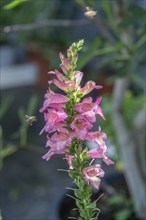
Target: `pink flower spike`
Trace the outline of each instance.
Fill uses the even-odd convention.
[[[104,172],[101,168],[100,164],[96,164],[92,165],[83,169],[83,171],[84,177],[86,181],[89,185],[89,182],[95,189],[99,189],[100,181],[101,181],[99,177],[103,177],[105,173]]]

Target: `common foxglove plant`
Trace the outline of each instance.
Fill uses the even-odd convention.
[[[83,76],[82,71],[76,70],[78,57],[78,53],[82,48],[84,41],[80,40],[79,42],[73,43],[67,51],[67,58],[60,52],[60,58],[61,62],[60,67],[61,71],[56,69],[54,71],[50,71],[49,74],[52,74],[56,77],[48,82],[49,86],[48,90],[45,95],[43,106],[40,110],[44,115],[45,125],[40,133],[47,132],[47,138],[46,147],[50,147],[48,151],[42,158],[48,161],[54,154],[63,154],[68,162],[69,168],[67,172],[77,186],[77,189],[73,189],[76,201],[76,205],[79,211],[80,216],[79,219],[92,220],[97,219],[99,210],[96,206],[96,201],[92,201],[91,197],[92,195],[92,185],[95,189],[99,189],[101,177],[104,177],[104,172],[100,164],[93,164],[94,158],[101,158],[108,166],[114,162],[107,157],[106,135],[100,128],[96,131],[91,131],[96,120],[96,114],[103,119],[105,119],[103,112],[100,106],[100,104],[102,97],[98,97],[94,103],[92,97],[83,97],[88,94],[94,89],[101,89],[102,87],[91,80],[86,83],[82,88],[80,84]],[[91,149],[84,147],[84,141],[91,140],[97,144],[97,148]],[[52,85],[55,85],[64,92],[64,94],[56,93],[51,89]]]

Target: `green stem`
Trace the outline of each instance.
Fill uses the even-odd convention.
[[[78,188],[73,190],[76,198],[76,204],[79,210],[80,215],[78,218],[78,220],[95,220],[95,214],[97,214],[96,203],[94,200],[93,203],[91,198],[92,194],[92,189],[91,185],[88,185],[85,180],[82,171],[85,166],[85,162],[83,161],[81,161],[80,154],[81,153],[80,149],[80,145],[77,145],[79,146],[75,148],[75,157],[73,160],[73,164],[74,170],[70,170],[69,173],[70,177],[74,179],[74,181]]]
[[[26,145],[27,141],[27,130],[26,126],[23,126],[20,131],[20,145],[23,149]]]

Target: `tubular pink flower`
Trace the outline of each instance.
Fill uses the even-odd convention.
[[[84,87],[80,89],[80,93],[82,96],[82,97],[89,93],[94,89],[100,89],[103,87],[99,85],[95,85],[97,84],[93,81],[91,80],[87,82]]]
[[[84,98],[81,103],[78,103],[75,108],[78,112],[82,113],[82,115],[84,115],[89,122],[94,123],[96,120],[95,114],[93,110],[93,105],[92,101],[93,101],[91,97],[87,97],[89,98]]]
[[[46,161],[50,160],[51,157],[56,154],[64,154],[66,150],[65,148],[61,150],[50,149],[42,158],[46,160]]]
[[[76,106],[76,110],[81,113],[87,112],[92,110],[93,109],[93,105],[92,101],[93,101],[92,97],[86,97],[88,98],[84,98],[81,103],[77,104]]]
[[[73,79],[76,83],[76,87],[77,86],[79,85],[81,81],[83,76],[83,72],[76,70],[78,71],[73,71]]]
[[[49,146],[53,149],[57,150],[55,151],[60,150],[58,151],[62,150],[72,142],[72,137],[73,139],[74,133],[70,131],[69,131],[65,128],[59,128],[50,138],[49,136],[46,144],[46,147]]]
[[[74,53],[70,48],[68,49],[67,50],[67,57],[70,59],[72,59],[72,62],[75,63],[77,62],[78,58],[78,53]]]
[[[68,72],[64,65],[63,65],[61,62],[60,67],[65,75],[67,75]]]
[[[69,58],[72,57],[73,53],[71,49],[69,49],[71,48],[67,49],[67,55]]]
[[[101,95],[100,97],[98,97],[94,103],[93,110],[95,113],[96,114],[100,115],[101,118],[105,119],[103,112],[100,106],[99,105],[102,99]]]
[[[59,88],[64,91],[67,92],[67,91],[71,91],[75,90],[76,86],[76,82],[74,81],[68,81],[70,80],[62,82],[61,81],[57,79],[53,79],[52,82],[54,84]]]
[[[83,73],[79,71],[74,71],[72,75],[72,80],[68,80],[64,75],[63,77],[63,74],[56,70],[55,71],[56,75],[58,79],[54,78],[56,79],[51,80],[50,84],[51,83],[53,83],[59,88],[67,93],[67,91],[72,91],[76,89],[77,89],[78,85],[79,85],[83,75]]]
[[[88,151],[87,154],[89,157],[94,158],[102,158],[104,162],[108,165],[114,164],[114,162],[108,158],[105,154],[107,151],[106,150],[99,147],[100,148],[95,148]]]
[[[97,143],[102,149],[107,149],[105,142],[106,138],[106,134],[105,133],[101,131],[100,127],[99,126],[99,130],[95,132],[88,132],[85,138],[86,140],[90,140]]]
[[[83,171],[84,177],[88,184],[90,183],[94,188],[99,189],[100,181],[101,181],[99,177],[103,177],[104,176],[104,172],[101,168],[100,164],[94,164],[96,165],[92,165],[83,169]]]
[[[100,102],[102,97],[100,97],[94,102],[96,103],[92,103],[93,99],[90,97],[86,98],[84,98],[81,103],[78,103],[75,108],[76,108],[76,110],[84,115],[85,115],[86,118],[92,123],[94,123],[96,120],[95,114],[99,114],[103,119],[105,119],[103,114],[102,110],[99,105]]]
[[[68,117],[67,113],[66,113],[63,111],[56,111],[56,109],[52,109],[54,108],[50,109],[49,109],[47,113],[44,113],[44,118],[46,122],[46,124],[42,130],[41,130],[40,134],[44,133],[43,132],[43,131],[48,132],[52,132],[52,128],[54,133],[54,127],[57,131],[57,127],[58,128],[61,126],[65,125],[65,121],[64,120]]]
[[[60,59],[66,70],[69,71],[71,69],[72,69],[73,66],[69,58],[65,58],[65,57],[60,51],[59,57],[60,55]]]
[[[49,107],[52,108],[57,109],[55,110],[62,111],[65,107],[65,103],[50,103]]]
[[[60,94],[53,92],[49,87],[49,89],[45,95],[45,100],[43,104],[43,106],[40,110],[40,112],[44,112],[49,106],[51,104],[55,104],[53,103],[57,104],[58,102],[58,104],[67,102],[67,97],[61,94]]]
[[[59,70],[55,69],[55,71],[51,71],[47,73],[49,74],[53,74],[56,75],[58,79],[62,82],[67,80],[67,79],[62,73],[61,74]]]
[[[77,138],[81,140],[84,140],[88,132],[88,130],[92,128],[94,126],[84,117],[86,116],[80,115],[76,115],[70,126],[73,130],[75,130]]]

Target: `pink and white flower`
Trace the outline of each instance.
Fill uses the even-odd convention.
[[[61,82],[62,80],[62,82],[67,80],[67,77],[58,70],[56,68],[55,71],[51,71],[47,73],[49,74],[53,75],[52,74],[57,76],[57,77]]]
[[[56,78],[52,80],[52,83],[62,90],[66,92],[67,94],[68,91],[72,91],[76,89],[76,82],[71,80],[63,81],[63,82],[58,79],[56,79]]]
[[[54,149],[50,149],[42,158],[46,160],[46,161],[50,160],[51,157],[56,154],[64,154],[66,150],[66,148],[58,150]]]
[[[53,149],[55,149],[57,152],[57,150],[61,150],[63,149],[70,144],[71,144],[73,136],[74,136],[74,133],[71,131],[69,131],[65,128],[59,128],[50,138],[49,136],[46,144],[46,147],[49,146]]]
[[[105,155],[107,151],[106,150],[99,147],[100,148],[95,148],[88,151],[87,154],[89,157],[94,158],[102,158],[104,162],[108,165],[114,164],[114,162]]]
[[[69,169],[74,169],[72,164],[72,160],[74,157],[74,156],[66,154],[65,156],[69,166]]]
[[[43,106],[40,110],[40,112],[44,112],[50,105],[51,104],[55,104],[53,103],[58,104],[67,102],[67,97],[61,94],[53,92],[49,87],[49,89],[45,95],[45,100],[43,104]]]
[[[80,93],[82,96],[82,97],[89,93],[94,89],[100,89],[103,87],[99,85],[95,85],[97,84],[93,81],[91,80],[87,82],[84,87],[80,89]]]
[[[95,102],[93,104],[93,100],[92,97],[86,97],[88,98],[84,98],[80,104],[79,102],[76,106],[76,110],[86,116],[87,119],[92,123],[94,123],[96,120],[96,116],[94,115],[99,114],[104,120],[105,118],[102,111],[102,110],[99,105],[100,101],[101,101],[102,97],[97,98]]]
[[[66,112],[62,111],[57,111],[56,109],[50,108],[47,113],[44,113],[44,118],[46,122],[46,124],[42,130],[41,130],[40,134],[44,133],[43,132],[43,131],[48,132],[52,132],[52,129],[54,133],[55,129],[57,130],[60,126],[61,127],[65,126],[65,120],[68,116]]]
[[[107,147],[105,143],[106,138],[106,134],[103,132],[102,132],[100,127],[99,126],[99,130],[94,132],[88,132],[85,138],[86,140],[90,140],[97,143],[102,149],[107,149]]]
[[[101,168],[100,164],[96,164],[89,166],[83,169],[83,171],[84,177],[88,184],[90,183],[95,189],[99,189],[99,186],[101,181],[99,177],[104,177],[104,173],[105,174],[103,170]]]
[[[73,66],[69,58],[66,58],[61,52],[59,53],[60,59],[61,61],[67,71],[70,71],[68,70],[72,69]]]
[[[67,146],[72,142],[72,139],[74,135],[74,133],[67,130],[68,129],[63,128],[59,128],[51,137],[47,137],[48,141],[47,139],[46,147],[50,146],[50,150],[43,156],[43,159],[48,160],[55,154],[65,154],[66,150],[67,150]]]
[[[73,130],[75,130],[77,138],[81,140],[84,140],[87,134],[89,129],[91,129],[93,126],[85,117],[84,115],[76,115],[70,126]]]

